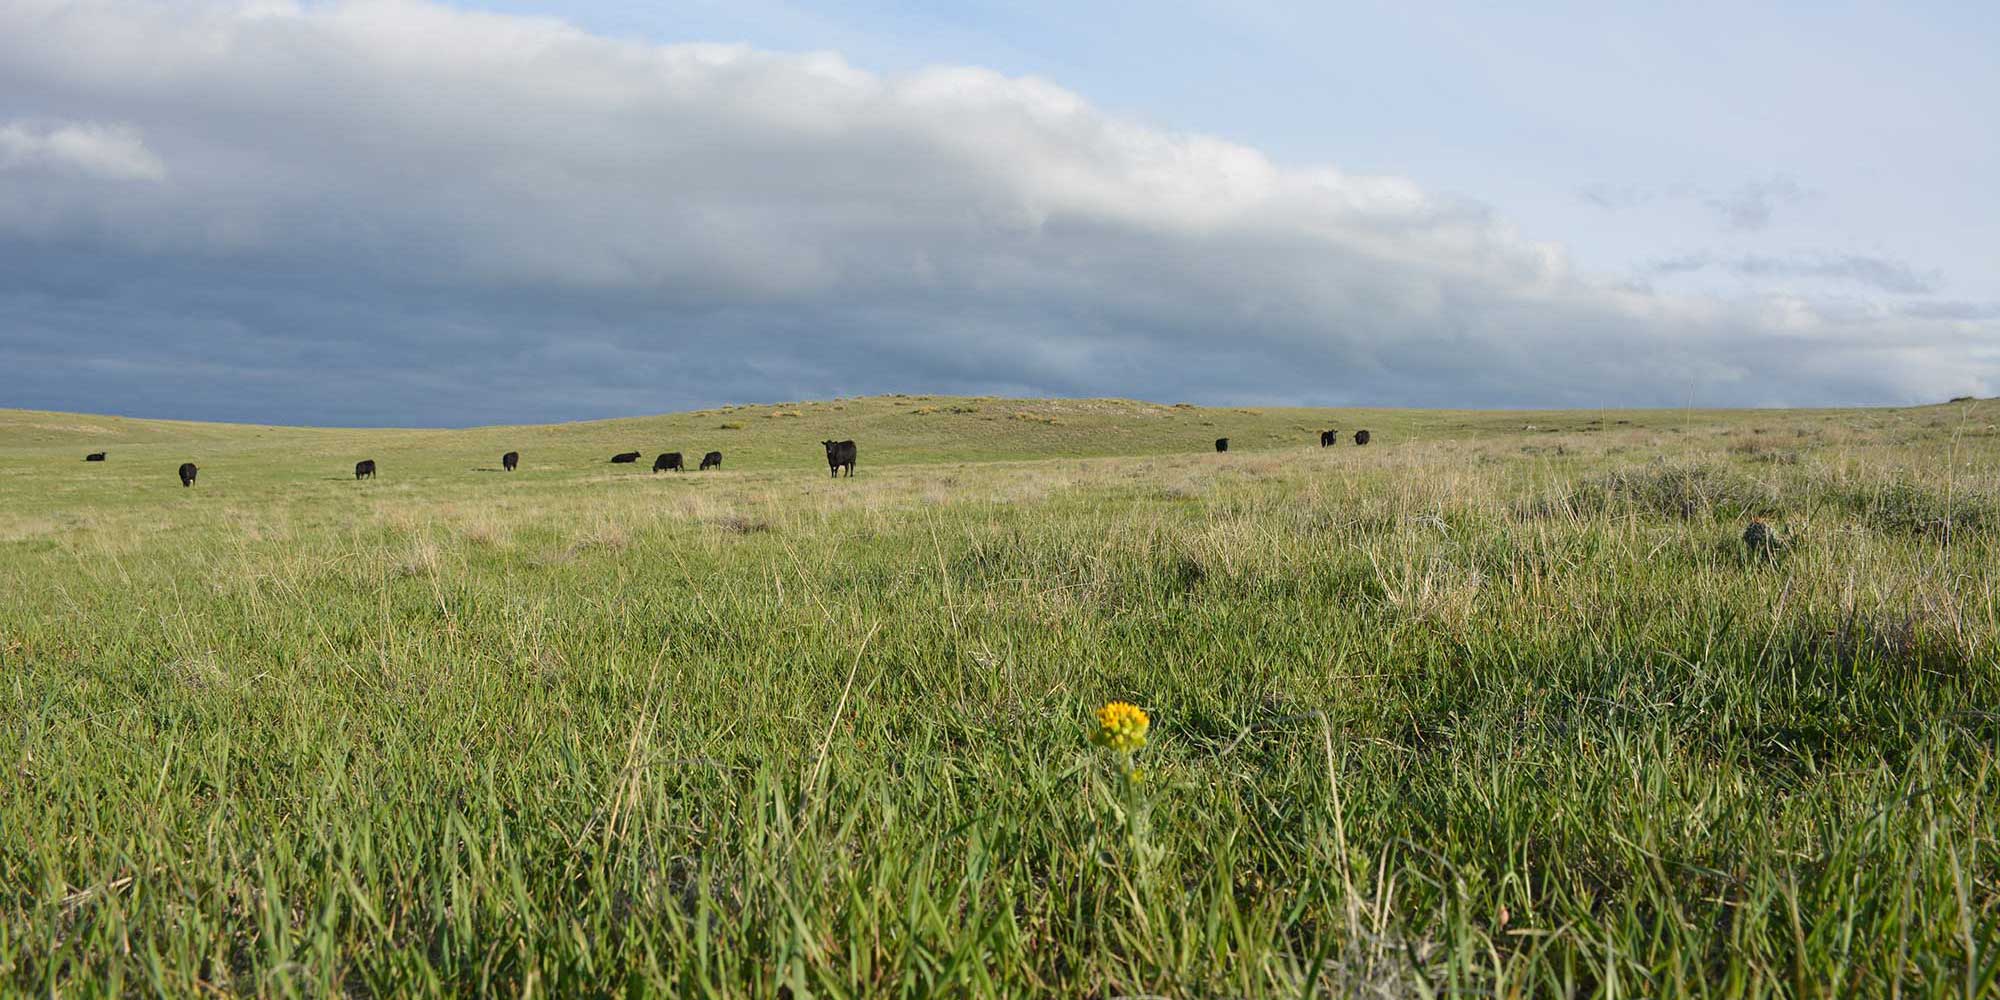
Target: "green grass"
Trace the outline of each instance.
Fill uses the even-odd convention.
[[[0,411],[0,993],[814,996],[1994,996],[2000,989],[2000,403],[1850,411],[1495,413],[1196,409],[1138,403],[906,397],[789,404],[565,426],[431,431],[259,428]],[[1142,704],[1154,720],[1136,784],[1085,740],[1095,707],[1114,698]],[[725,472],[650,475],[654,452],[724,450]],[[828,480],[818,440],[858,439],[858,478]],[[1736,541],[1750,515],[1772,523],[1783,546],[1767,560]],[[1374,431],[1369,448],[1314,446],[1325,426]],[[489,472],[509,447],[523,452],[521,473]],[[193,490],[173,479],[184,459],[203,467]],[[638,469],[605,464],[620,449],[646,453]],[[382,478],[350,479],[365,456]]]

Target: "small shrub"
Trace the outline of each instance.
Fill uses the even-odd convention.
[[[722,430],[740,430],[744,428],[743,423],[733,422],[725,422],[718,425],[717,429]]]
[[[1769,441],[1752,438],[1733,442],[1728,448],[1729,452],[1752,462],[1776,464],[1798,464],[1803,458],[1802,452],[1795,448],[1786,448]],[[1761,435],[1763,431],[1757,430],[1753,434]]]
[[[1886,667],[1905,674],[1926,670],[1941,673],[1956,673],[1974,659],[1975,651],[1962,643],[1960,629],[1948,614],[1931,607],[1913,606],[1901,609],[1849,610],[1841,614],[1809,613],[1793,617],[1773,648],[1787,660],[1823,670],[1831,667],[1846,670],[1865,667],[1876,673]]]
[[[1590,517],[1623,510],[1635,510],[1688,520],[1702,514],[1731,518],[1776,511],[1780,500],[1769,488],[1721,468],[1702,463],[1664,464],[1621,470],[1584,480],[1563,496],[1542,498],[1523,512],[1535,517],[1564,512]]]
[[[1851,490],[1840,496],[1841,504],[1874,529],[1885,533],[1914,535],[1940,541],[1948,541],[1965,533],[1986,530],[2000,524],[2000,501],[1988,494],[1974,491],[1959,491],[1952,494],[1905,479],[1899,479],[1878,490]]]

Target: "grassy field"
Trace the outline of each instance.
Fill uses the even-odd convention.
[[[1197,408],[1129,402],[892,397],[751,407],[577,425],[447,430],[292,430],[0,410],[0,994],[955,996],[1996,996],[2000,977],[2000,401],[1855,411],[1375,412]],[[1098,706],[1117,698],[1151,713],[1150,742],[1125,762],[1086,741]],[[726,452],[721,473],[648,474],[655,451]],[[829,481],[818,440],[858,439],[859,476]],[[1753,515],[1775,529],[1776,550],[1752,553],[1738,540]],[[1372,430],[1371,446],[1315,447],[1323,427]],[[173,469],[192,459],[202,478],[182,490]],[[358,458],[378,460],[378,480],[351,479]]]

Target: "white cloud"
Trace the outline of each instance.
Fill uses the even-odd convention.
[[[497,420],[586,398],[608,409],[896,387],[1439,405],[1681,402],[1698,385],[1711,403],[1896,401],[2000,387],[1992,354],[1939,363],[1963,343],[1963,322],[1886,315],[1872,326],[1817,323],[1812,302],[1665,297],[1594,281],[1555,244],[1527,239],[1479,205],[1433,196],[1405,178],[1278,164],[1253,148],[1115,118],[1055,84],[959,66],[880,77],[830,54],[775,54],[734,45],[656,46],[597,37],[552,20],[478,14],[410,1],[314,5],[17,0],[0,8],[0,106],[59,121],[111,121],[63,162],[158,179],[173,162],[175,182],[113,191],[54,175],[0,182],[0,260],[31,265],[0,281],[0,303],[21,329],[65,332],[68,352],[145,353],[117,330],[182,324],[170,363],[226,364],[225,350],[298,358],[289,403],[331,414],[350,402],[321,377],[348,364],[480,383],[414,395],[389,385],[351,405],[412,407],[400,419],[454,419],[448,405],[480,405]],[[1755,348],[1813,346],[1812,363],[1764,366]],[[45,249],[58,243],[78,257],[58,274]],[[63,351],[36,356],[55,386]],[[15,127],[45,150],[57,132]],[[116,294],[118,322],[102,321],[103,298]]]
[[[27,122],[0,123],[0,171],[36,168],[78,171],[99,178],[118,181],[161,181],[167,176],[164,163],[146,145],[139,132],[129,126],[76,122],[40,126]]]

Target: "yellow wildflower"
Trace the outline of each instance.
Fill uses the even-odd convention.
[[[1110,702],[1098,711],[1099,728],[1091,735],[1091,743],[1117,751],[1128,753],[1144,746],[1150,722],[1145,712],[1135,705],[1124,702]]]

